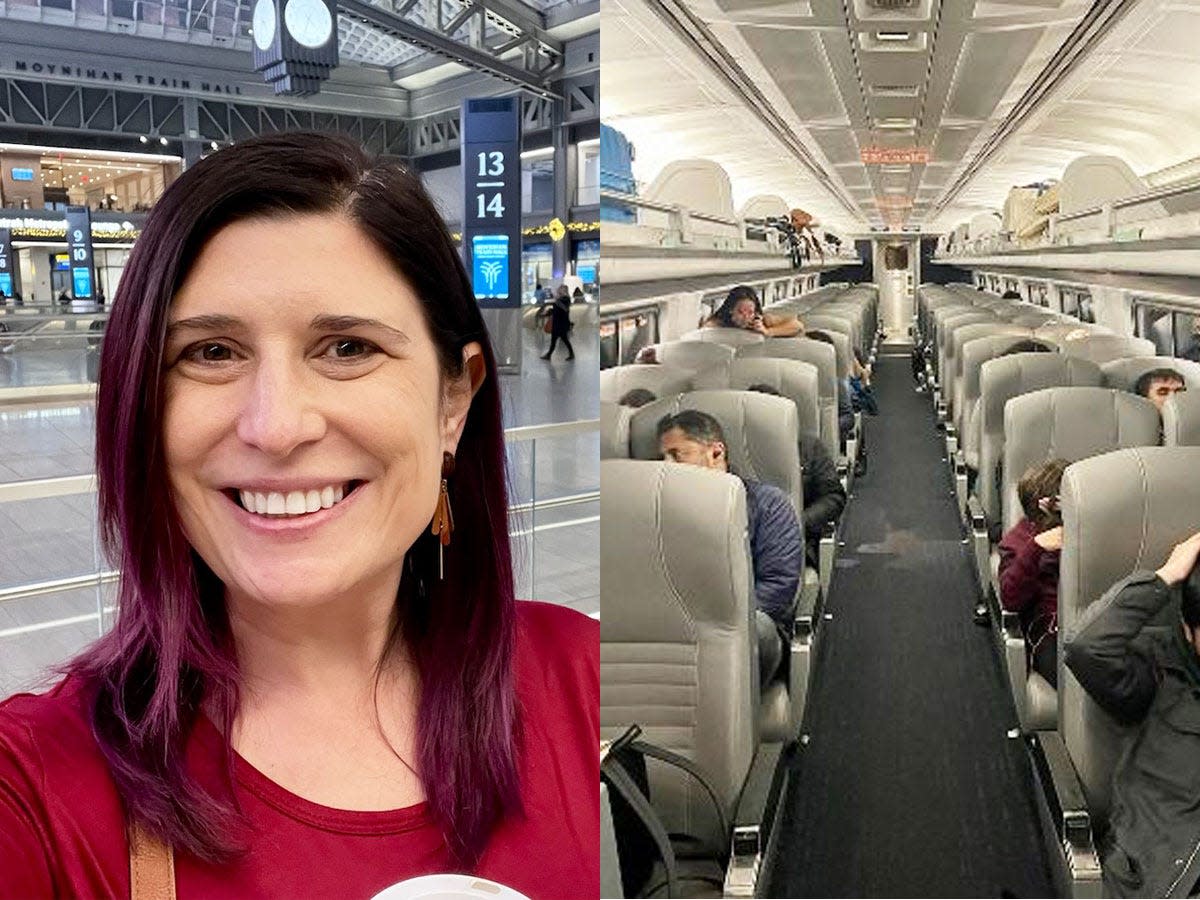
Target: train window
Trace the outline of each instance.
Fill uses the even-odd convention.
[[[1151,340],[1154,344],[1158,355],[1174,355],[1173,316],[1169,310],[1135,303],[1134,307],[1135,327],[1135,335]]]
[[[1096,323],[1093,299],[1089,293],[1080,293],[1078,297],[1079,318],[1082,322],[1089,323]]]
[[[600,324],[599,329],[600,359],[600,368],[605,369],[615,366],[620,362],[617,322],[610,320]]]
[[[1075,290],[1064,288],[1060,288],[1059,292],[1060,296],[1061,310],[1065,315],[1078,316],[1080,311],[1079,295]]]
[[[1174,336],[1175,342],[1174,355],[1194,361],[1200,362],[1200,314],[1194,313],[1174,313]]]
[[[621,317],[619,329],[619,346],[621,365],[634,363],[639,350],[657,341],[658,329],[658,312],[642,312]]]
[[[1043,307],[1049,308],[1049,295],[1048,286],[1044,283],[1035,285],[1033,301]]]

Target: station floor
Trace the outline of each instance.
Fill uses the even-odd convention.
[[[518,597],[561,603],[591,615],[599,615],[599,502],[595,499],[576,504],[514,513],[510,519]],[[107,625],[115,597],[115,583],[21,599],[0,601],[0,697],[54,682],[50,668],[66,660],[101,632],[101,609]],[[94,495],[80,495],[0,503],[0,590],[107,571],[96,541]],[[506,428],[598,417],[598,344],[596,327],[578,326],[571,334],[577,358],[569,363],[560,347],[551,362],[540,360],[548,339],[539,332],[525,331],[521,375],[501,375]],[[93,471],[94,401],[0,406],[0,483],[87,474]],[[595,430],[581,434],[509,443],[510,505],[588,494],[599,490],[599,436]],[[0,388],[87,383],[87,363],[83,349],[41,349],[0,354]]]

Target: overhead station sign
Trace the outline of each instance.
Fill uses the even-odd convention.
[[[860,151],[861,161],[865,164],[871,165],[878,164],[882,165],[891,164],[928,164],[931,155],[928,148],[905,148],[867,147]]]
[[[93,295],[93,255],[91,237],[91,217],[89,208],[85,206],[67,206],[67,238],[72,278],[73,294],[76,299],[90,299]]]

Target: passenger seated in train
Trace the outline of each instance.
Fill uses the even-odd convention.
[[[1148,371],[1139,377],[1135,384],[1135,393],[1150,400],[1154,403],[1161,415],[1164,403],[1175,393],[1186,390],[1186,384],[1182,375],[1174,369],[1162,367]]]
[[[657,398],[653,392],[645,388],[632,388],[619,398],[618,403],[619,405],[636,409],[655,401]]]
[[[768,337],[783,337],[804,336],[804,327],[799,318],[793,315],[784,316],[770,313],[764,313],[760,299],[754,289],[745,285],[739,285],[732,289],[720,307],[703,323],[703,327],[733,327],[759,332]]]
[[[1019,353],[1038,352],[1054,352],[1054,348],[1050,345],[1041,341],[1032,339],[1028,339],[1017,342],[998,356],[1006,356]]]
[[[1020,301],[1022,299],[1020,294],[1016,291],[1011,289],[1003,292],[1001,295],[1001,300],[1016,300]]]
[[[660,364],[655,347],[652,345],[641,348],[638,352],[634,360],[635,364],[640,364],[653,365]]]
[[[806,557],[808,564],[816,569],[819,564],[819,544],[822,533],[826,525],[837,523],[846,505],[846,494],[837,473],[837,466],[817,434],[800,433],[799,445],[804,505],[801,517],[805,535]],[[767,384],[749,385],[748,390],[779,396],[779,392]]]
[[[1200,822],[1200,678],[1200,535],[1200,531],[1174,547],[1165,563],[1155,571],[1138,571],[1118,582],[1086,612],[1064,646],[1064,662],[1096,703],[1126,726],[1141,725],[1114,772],[1109,828],[1098,842],[1103,861],[1105,895],[1119,897],[1195,896],[1200,884],[1200,852],[1196,852]],[[1145,634],[1142,630],[1173,605],[1179,604],[1180,624]]]
[[[1004,608],[1019,615],[1026,644],[1029,666],[1057,688],[1057,623],[1059,566],[1063,531],[1059,500],[1060,483],[1068,461],[1055,459],[1030,468],[1019,481],[1017,492],[1025,516],[1005,534],[999,544],[1000,561],[999,568],[1000,600]]]
[[[854,410],[851,398],[850,379],[848,378],[838,380],[838,411],[839,433],[843,443],[854,429]],[[826,332],[819,330],[813,330],[806,333],[807,338],[829,344],[836,348],[836,344]]]
[[[754,574],[759,653],[760,685],[766,685],[778,668],[791,637],[793,605],[797,594],[802,566],[801,532],[799,523],[787,495],[777,487],[741,476],[730,470],[724,433],[718,421],[710,415],[694,410],[685,410],[660,420],[657,429],[660,450],[665,460],[737,474],[745,486],[749,538]]]

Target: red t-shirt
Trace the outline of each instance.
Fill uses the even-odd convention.
[[[501,822],[473,874],[510,886],[536,900],[599,897],[599,623],[566,608],[535,602],[519,602],[516,677],[526,748],[520,767],[525,817]],[[0,704],[0,900],[43,898],[124,898],[129,896],[129,856],[122,805],[81,707],[79,680],[69,677],[45,695],[18,695]],[[440,832],[433,826],[425,803],[399,810],[370,812],[336,810],[309,802],[281,788],[238,756],[235,763],[237,796],[255,834],[249,853],[233,866],[216,870],[184,854],[175,855],[178,898],[330,898],[367,900],[390,885],[424,874],[452,871]],[[210,791],[220,785],[220,733],[202,716],[188,743],[189,771]]]

